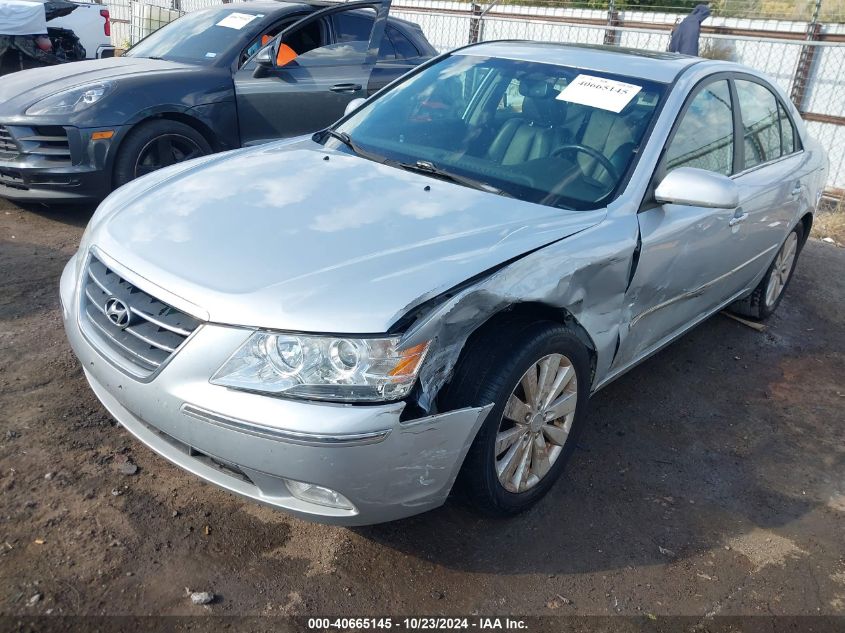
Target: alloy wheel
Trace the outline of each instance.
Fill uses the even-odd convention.
[[[573,364],[565,355],[551,354],[540,359],[525,372],[508,399],[497,431],[495,447],[495,468],[499,481],[506,490],[513,493],[522,493],[534,487],[546,476],[560,455],[567,440],[574,420],[578,396],[577,378]]]
[[[765,295],[766,305],[770,307],[774,305],[783,291],[790,276],[797,251],[798,240],[797,235],[794,231],[790,233],[775,259],[774,266],[768,282]]]
[[[167,166],[204,155],[205,153],[197,143],[188,137],[178,134],[165,134],[150,140],[142,149],[135,164],[134,177],[139,177]]]

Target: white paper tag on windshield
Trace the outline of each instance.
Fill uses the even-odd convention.
[[[217,23],[215,25],[239,30],[260,16],[256,15],[234,12],[228,15]]]
[[[583,74],[579,74],[575,79],[566,86],[555,99],[607,110],[618,114],[640,91],[643,87],[632,84]]]

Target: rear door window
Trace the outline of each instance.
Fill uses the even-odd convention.
[[[410,40],[398,30],[391,26],[387,26],[386,33],[395,48],[397,59],[409,59],[419,57],[420,53]]]
[[[781,146],[783,155],[787,155],[796,151],[795,143],[796,133],[791,120],[786,112],[785,106],[780,102],[778,103],[781,133]]]
[[[784,147],[780,114],[781,110],[776,96],[765,86],[751,81],[736,80],[735,84],[740,108],[743,132],[744,158],[744,168],[749,169],[761,164],[774,160],[785,154],[791,153],[792,146]]]

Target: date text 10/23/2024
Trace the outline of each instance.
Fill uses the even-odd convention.
[[[309,630],[392,630],[445,630],[449,629],[458,630],[527,630],[527,624],[524,620],[517,618],[485,617],[468,618],[464,617],[405,617],[401,618],[383,617],[368,617],[356,618],[309,618],[307,624]]]

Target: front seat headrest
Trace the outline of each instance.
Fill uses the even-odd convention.
[[[556,94],[551,83],[545,79],[533,79],[526,77],[521,80],[519,84],[519,91],[522,96],[534,99],[546,99]]]

